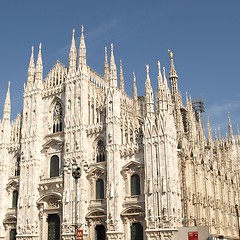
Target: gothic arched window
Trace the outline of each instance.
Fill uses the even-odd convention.
[[[59,157],[56,155],[55,155],[51,157],[50,162],[50,177],[55,177],[59,176]]]
[[[62,125],[63,119],[63,112],[62,107],[60,102],[57,102],[55,105],[54,109],[53,110],[53,133],[60,132],[63,130],[63,123]]]
[[[133,174],[131,177],[131,195],[140,195],[140,178],[138,174]]]
[[[20,174],[20,156],[18,156],[16,160],[15,167],[15,171],[14,175],[17,176],[21,175]]]
[[[104,181],[102,179],[98,179],[96,182],[96,199],[104,199]]]
[[[17,208],[18,198],[18,191],[16,190],[14,190],[12,194],[12,208]]]
[[[96,158],[97,162],[104,162],[105,160],[105,145],[103,141],[101,140],[99,140],[97,144],[97,147],[96,156],[97,154]]]

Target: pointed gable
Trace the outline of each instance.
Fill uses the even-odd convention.
[[[50,71],[45,79],[45,88],[53,87],[62,85],[65,82],[67,74],[67,70],[66,66],[65,66],[59,61],[56,62],[56,63]]]

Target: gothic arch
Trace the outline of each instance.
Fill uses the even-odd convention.
[[[103,225],[105,229],[107,228],[106,224],[107,216],[105,210],[101,208],[96,208],[93,210],[88,212],[88,214],[86,216],[86,220],[89,226],[89,237],[90,235],[91,239],[95,239],[96,230],[96,226],[101,225],[102,227]]]
[[[45,202],[49,199],[54,199],[52,198],[59,200],[57,201],[62,200],[62,195],[59,193],[54,192],[52,193],[45,194],[42,196],[37,200],[37,204],[40,204]]]
[[[144,216],[144,209],[140,206],[136,205],[132,205],[132,206],[126,208],[122,211],[121,216],[125,216],[138,215]]]
[[[132,229],[132,226],[137,223],[142,225],[142,228],[145,229],[145,219],[144,221],[145,216],[144,209],[141,207],[137,205],[133,205],[131,206],[126,208],[122,211],[121,216],[122,219],[124,223],[125,227],[125,229]],[[126,234],[126,239],[131,239],[131,236],[129,235],[131,231],[128,231]]]
[[[100,137],[98,137],[94,142],[93,150],[94,149],[93,155],[93,159],[95,163],[104,162],[106,161],[106,143],[104,139]]]
[[[64,113],[64,105],[60,98],[55,97],[50,105],[49,112],[49,116],[50,120],[49,123],[49,128],[52,133],[60,132],[63,131],[63,127]]]
[[[19,186],[19,181],[17,179],[13,179],[9,181],[6,187],[6,190],[9,192],[14,190],[18,190]]]
[[[93,210],[87,213],[89,214],[86,215],[86,219],[90,219],[101,218],[106,218],[106,211],[105,213],[104,209],[100,208],[97,208]]]
[[[10,228],[16,228],[17,221],[17,217],[14,215],[9,215],[3,220],[3,224],[5,228],[5,229]]]
[[[61,226],[60,225],[62,221],[61,217],[62,207],[62,195],[59,193],[54,192],[46,194],[45,194],[40,197],[37,201],[37,205],[39,212],[38,217],[39,215],[40,232],[40,236],[42,236],[42,239],[47,239],[47,232],[43,231],[44,228],[47,228],[49,223],[48,220],[52,219],[53,216],[56,216],[58,220],[57,223],[57,225]],[[60,234],[60,233],[61,232],[57,233]]]

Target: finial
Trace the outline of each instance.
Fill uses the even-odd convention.
[[[136,77],[135,72],[133,72],[133,76],[134,82],[136,81]]]
[[[166,74],[165,67],[163,67],[163,74],[165,78],[166,76]]]
[[[42,43],[40,43],[39,46],[39,51],[41,51]]]
[[[82,24],[82,28],[81,31],[83,35],[84,32],[84,26]]]
[[[168,50],[170,59],[173,59],[173,53],[169,48]]]
[[[138,111],[138,105],[137,107],[138,103],[137,105],[138,97],[137,91],[136,76],[134,71],[133,74],[133,91],[134,105],[135,110]]]
[[[113,53],[113,43],[111,43],[111,53]]]
[[[159,74],[160,76],[161,70],[160,61],[158,59],[157,65],[158,63],[158,68]]]
[[[147,75],[149,75],[149,65],[147,63],[146,68]]]
[[[8,83],[8,89],[10,89],[10,80]]]
[[[75,33],[75,29],[72,30],[72,35],[76,34]]]
[[[33,45],[31,49],[33,55],[34,52],[34,47]]]

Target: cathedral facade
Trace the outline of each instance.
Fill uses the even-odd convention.
[[[227,239],[238,239],[239,229],[238,207],[240,203],[239,185],[240,137],[233,134],[230,116],[228,121],[229,135],[222,139],[218,134],[213,138],[209,121],[206,137],[201,123],[201,117],[193,106],[192,100],[187,97],[184,105],[178,87],[178,76],[174,64],[173,54],[169,51],[170,61],[169,85],[165,71],[158,62],[157,92],[153,93],[148,64],[146,67],[145,96],[138,96],[136,77],[133,73],[133,93],[131,97],[126,94],[124,86],[124,75],[121,61],[118,75],[112,44],[109,57],[105,48],[104,71],[103,77],[87,65],[84,33],[82,28],[79,49],[76,48],[74,30],[69,53],[69,63],[67,67],[58,61],[44,79],[41,46],[35,64],[33,48],[31,54],[23,97],[23,111],[11,122],[10,83],[7,91],[2,118],[0,124],[0,177],[0,240],[58,240],[82,239],[89,240],[166,240],[189,239],[180,236],[182,229],[191,229],[187,232],[198,234],[199,239],[215,239],[222,236]],[[198,230],[206,227],[207,237]]]

